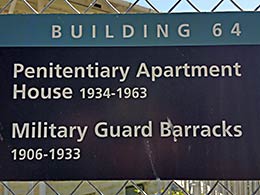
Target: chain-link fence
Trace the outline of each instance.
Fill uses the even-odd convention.
[[[260,185],[259,181],[192,181],[188,180],[182,181],[177,180],[167,181],[156,180],[154,181],[136,181],[129,180],[125,181],[72,181],[54,182],[50,181],[28,182],[0,182],[0,195],[70,195],[158,195],[260,195]],[[167,4],[163,11],[156,6],[156,1],[148,0],[133,0],[130,2],[118,0],[0,0],[0,14],[25,14],[30,13],[39,14],[62,13],[84,14],[107,13],[127,14],[128,13],[173,13],[183,11],[178,8],[185,4],[185,9],[189,12],[206,12],[229,11],[250,11],[255,12],[260,11],[260,2],[243,0],[244,2],[232,0],[220,0],[212,1],[204,0],[204,3],[210,4],[207,9],[200,7],[202,1],[188,0],[161,0],[161,4]],[[228,2],[230,10],[221,7]],[[245,7],[245,2],[250,5]]]
[[[181,181],[166,181],[157,180],[153,181],[75,181],[53,182],[49,181],[35,182],[0,182],[0,193],[2,185],[2,194],[5,195],[76,195],[260,195],[260,185],[259,181],[193,181],[189,180]]]
[[[158,7],[158,1],[148,0],[133,0],[129,2],[121,0],[1,0],[0,5],[0,14],[27,13],[43,14],[48,13],[72,13],[81,14],[104,13],[116,13],[120,14],[131,13],[161,13],[159,12],[173,13],[186,10],[190,12],[205,12],[228,11],[260,11],[260,2],[253,0],[248,1],[242,0],[214,0],[203,1],[193,0],[162,0],[161,4],[165,4],[163,10]],[[201,4],[209,4],[205,9],[205,6],[201,6]],[[223,8],[224,4],[228,4],[228,7],[227,7]],[[185,5],[185,10],[179,9],[184,7]]]

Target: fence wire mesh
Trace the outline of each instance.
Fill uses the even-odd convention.
[[[51,181],[27,182],[0,182],[0,195],[2,186],[2,195],[36,195],[260,195],[260,185],[259,181],[192,181],[188,180],[182,181],[179,180],[165,181],[158,180],[154,181],[136,181],[129,180],[125,181],[73,181],[55,182]]]
[[[228,11],[255,11],[255,12],[260,10],[260,2],[256,0],[244,1],[246,0],[209,0],[205,2],[197,0],[163,0],[161,4],[163,4],[164,9],[162,10],[161,6],[158,6],[158,1],[152,0],[131,0],[131,2],[120,0],[1,0],[0,5],[0,14],[27,13],[41,14],[50,13],[68,13],[81,14],[104,13],[115,13],[119,14],[134,13],[159,13],[163,12],[170,13],[181,12],[185,11],[192,12],[205,12]],[[205,8],[204,4],[209,5]]]
[[[155,180],[157,181],[136,181],[129,180],[125,181],[71,181],[57,182],[49,181],[27,182],[0,182],[0,195],[260,195],[260,185],[259,181],[193,181],[189,180],[181,181],[177,180],[167,181]],[[208,9],[200,6],[202,1],[194,0],[162,0],[160,4],[165,4],[164,10],[156,6],[156,1],[150,0],[133,0],[129,2],[121,0],[0,0],[0,14],[26,14],[30,13],[39,14],[64,13],[73,14],[118,13],[116,14],[138,13],[163,13],[190,12],[207,12],[230,11],[249,11],[256,12],[260,11],[260,1],[230,0],[211,0],[203,3],[209,4]],[[223,4],[229,4],[228,8],[223,9]],[[185,3],[185,10],[182,9]]]

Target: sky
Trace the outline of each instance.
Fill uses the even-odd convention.
[[[217,5],[220,0],[190,0],[197,8],[203,12],[207,12],[211,10]],[[148,0],[161,12],[166,12],[179,0]],[[252,11],[257,7],[260,5],[260,0],[234,0],[243,10],[248,11]],[[215,10],[218,11],[240,11],[232,4],[231,0],[224,0],[222,4]],[[182,0],[175,9],[174,11],[177,12],[194,12],[195,10],[190,6],[186,0]],[[151,8],[148,3],[144,0],[139,0],[138,5],[144,6],[150,8]],[[128,0],[126,1],[132,2],[136,2],[136,0]]]

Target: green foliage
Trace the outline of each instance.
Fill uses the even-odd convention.
[[[172,191],[172,194],[170,195],[185,195],[184,192],[180,191]]]
[[[170,192],[170,190],[163,195],[185,195],[185,193],[183,191],[179,190],[171,190]],[[162,191],[161,194],[163,191],[162,189]]]

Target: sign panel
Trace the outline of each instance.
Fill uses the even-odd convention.
[[[214,14],[141,15],[102,15],[88,16],[84,15],[16,16],[0,16],[0,24],[10,22],[10,29],[19,24],[19,32],[1,29],[0,68],[0,108],[0,143],[1,153],[0,164],[1,180],[68,180],[133,179],[259,179],[260,171],[259,139],[260,87],[259,27],[253,25],[253,21],[260,17],[258,13]],[[42,28],[33,30],[32,26],[43,25]]]

